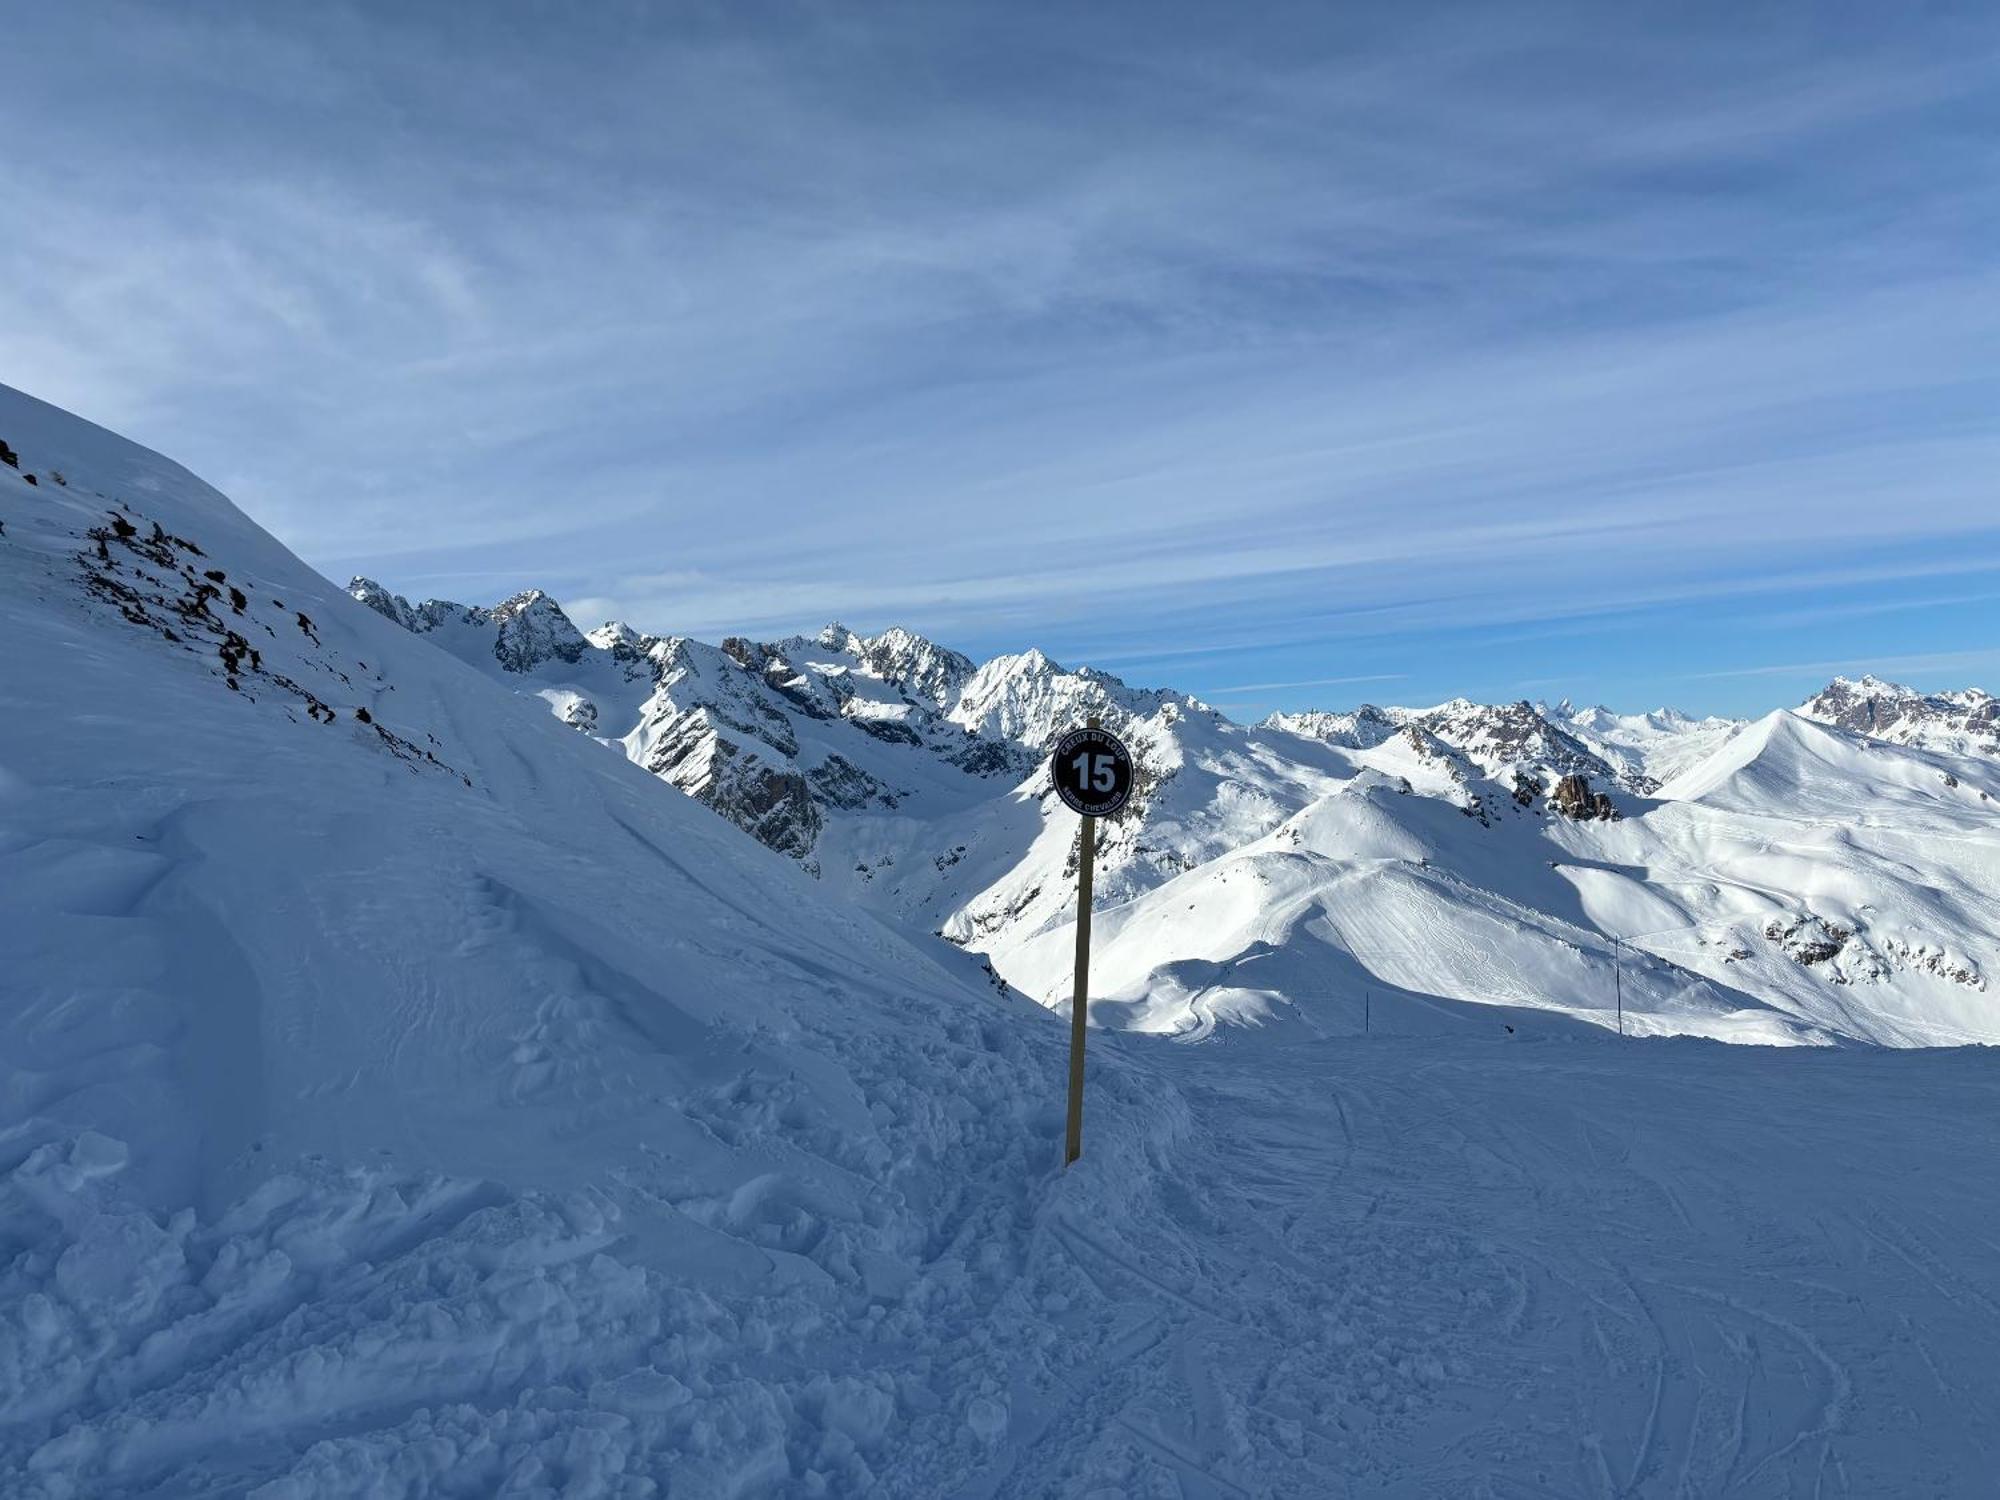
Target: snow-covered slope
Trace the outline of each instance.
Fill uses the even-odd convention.
[[[171,464],[15,393],[0,391],[0,429],[23,465],[0,476],[0,912],[0,1494],[236,1493],[263,1476],[295,1475],[278,1493],[361,1493],[370,1485],[488,1494],[565,1472],[608,1494],[622,1466],[669,1451],[677,1489],[718,1495],[786,1482],[863,1493],[902,1378],[858,1351],[901,1344],[1003,1269],[967,1261],[1021,1204],[1018,1193],[968,1197],[968,1183],[1047,1180],[1059,1086],[1053,1026],[941,945],[914,946],[715,817],[315,576],[214,492]],[[991,1383],[972,1377],[903,1414],[930,1473],[970,1472],[985,1449],[966,1413]],[[784,1369],[762,1351],[807,1349],[851,1313],[850,1354]],[[600,1438],[573,1417],[587,1389]]]
[[[1487,800],[1478,820],[1386,777],[1363,773],[1266,836],[1099,915],[1094,989],[1138,1027],[1204,1035],[1216,1019],[1295,1022],[1310,1030],[1347,1013],[1362,990],[1551,1009],[1641,1033],[1674,1032],[1753,1042],[1821,1042],[1842,1036],[1907,1046],[2000,1041],[2000,1003],[1993,990],[2000,929],[2000,778],[1990,764],[1925,754],[1859,738],[1781,712],[1749,727],[1650,799],[1626,799],[1620,818],[1564,817],[1546,801]],[[1049,929],[1000,961],[1003,974],[1051,1002],[1067,992],[1068,928]]]
[[[1296,1002],[1313,1024],[1230,1029],[1219,1047],[1113,1032],[1094,1037],[1084,1160],[1059,1173],[1062,1029],[949,948],[879,923],[799,868],[456,657],[344,597],[176,465],[0,387],[0,597],[0,1495],[30,1497],[1253,1495],[1987,1493],[1999,1329],[2000,1079],[1975,1055],[1625,1044],[1546,1008],[1458,1004],[1439,991],[1452,962],[1357,1005]],[[1481,792],[1442,741],[1396,733],[1356,764],[1160,702],[1125,729],[1179,755],[1139,829],[1237,814],[1236,847],[1157,886],[1211,878],[1244,934],[1273,903],[1241,900],[1251,881],[1342,869],[1460,904],[1452,880],[1497,882],[1532,844],[1647,833],[1653,812],[1579,822]],[[1721,810],[1750,860],[1797,833],[1733,803],[1759,775],[1801,783],[1845,752],[1761,726],[1763,755],[1712,768],[1674,808]],[[1540,869],[1526,904],[1631,920],[1644,842],[1612,862]],[[1560,946],[1552,919],[1494,914],[1471,932],[1517,974]],[[1641,977],[1658,1013],[1715,1021],[1717,984],[1679,989]],[[513,615],[530,647],[574,644],[530,599]],[[1146,896],[1114,914],[1110,962],[1127,963]],[[1247,1012],[1255,966],[1230,952],[1229,1003]],[[1280,965],[1313,915],[1259,933]],[[1052,834],[1031,793],[1005,792],[1025,831]],[[1898,795],[1944,824],[1915,772]]]

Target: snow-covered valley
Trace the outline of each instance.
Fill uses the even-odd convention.
[[[1240,727],[1197,702],[1023,655],[981,665],[905,634],[714,645],[576,628],[544,597],[490,611],[349,597],[174,463],[0,387],[0,627],[0,1493],[9,1496],[1217,1496],[1980,1495],[1992,1492],[2000,1379],[2000,1075],[1979,1043],[2000,1040],[2000,768],[1982,695],[1934,699],[1854,682],[1747,725],[1520,705],[1357,710]],[[1142,762],[1133,811],[1105,829],[1086,1156],[1059,1170],[1073,821],[1044,793],[1039,751],[1090,711],[1127,736]]]

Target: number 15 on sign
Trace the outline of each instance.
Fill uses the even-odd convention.
[[[1125,806],[1133,786],[1133,762],[1125,744],[1091,718],[1088,726],[1068,732],[1057,744],[1051,758],[1051,776],[1061,802],[1081,816],[1078,899],[1065,1164],[1073,1163],[1080,1156],[1085,1043],[1088,1008],[1088,978],[1096,818],[1116,813]]]

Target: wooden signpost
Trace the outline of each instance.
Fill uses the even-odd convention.
[[[1133,761],[1125,745],[1092,715],[1086,727],[1068,732],[1057,744],[1051,758],[1051,774],[1056,791],[1066,806],[1081,815],[1075,960],[1065,1166],[1080,1157],[1095,844],[1096,818],[1117,813],[1129,799],[1133,783]]]

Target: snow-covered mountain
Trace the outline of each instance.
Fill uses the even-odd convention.
[[[1800,715],[1876,739],[1956,754],[2000,755],[2000,700],[1980,688],[1929,695],[1866,675],[1855,681],[1840,676],[1798,708]]]
[[[1316,1005],[1370,986],[1555,1009],[1629,1027],[1754,1040],[2000,1041],[2000,913],[1983,894],[1982,865],[2000,846],[1991,762],[1957,765],[1984,694],[1896,698],[1900,747],[1789,715],[1758,723],[1513,702],[1280,714],[1247,728],[1183,694],[1143,689],[1027,651],[980,664],[901,630],[870,640],[840,627],[775,643],[662,641],[613,622],[583,636],[543,594],[524,594],[492,610],[406,601],[359,579],[353,596],[549,705],[862,903],[984,955],[1006,979],[1050,1005],[1068,996],[1076,824],[1050,796],[1040,755],[1062,730],[1096,714],[1130,740],[1141,767],[1134,802],[1102,831],[1098,885],[1107,1011],[1137,1026],[1204,1034],[1217,1018],[1306,1017]],[[1780,853],[1756,819],[1774,820],[1803,856]],[[1844,820],[1840,840],[1821,836],[1825,818]],[[1841,682],[1807,706],[1844,700]]]
[[[1619,767],[1620,779],[1636,790],[1651,791],[1680,771],[1702,760],[1742,728],[1745,721],[1716,717],[1695,718],[1665,706],[1647,713],[1621,715],[1601,706],[1577,709],[1565,700],[1552,708],[1537,704],[1538,713],[1561,725],[1603,759]]]
[[[352,597],[466,661],[540,696],[570,726],[617,745],[633,760],[726,816],[760,841],[819,870],[819,841],[828,817],[868,809],[893,811],[911,800],[955,806],[978,796],[992,778],[1018,779],[1033,759],[1026,747],[967,727],[951,716],[975,670],[970,660],[900,630],[867,639],[834,624],[816,637],[762,643],[728,637],[718,645],[646,635],[613,621],[583,635],[549,596],[532,589],[490,609],[432,600],[414,606],[368,579],[353,580]]]
[[[1992,1470],[1996,1078],[1974,1054],[1620,1045],[1596,1021],[1606,933],[1625,933],[1633,1029],[1791,1042],[1833,1033],[1915,1041],[1981,1025],[1994,876],[1991,760],[1890,745],[1784,713],[1758,722],[1648,798],[1625,786],[1570,794],[1510,713],[1336,736],[1237,726],[1191,702],[1023,657],[979,668],[901,636],[714,648],[571,628],[545,598],[384,618],[343,595],[179,466],[0,386],[0,1495],[37,1500],[183,1495],[884,1495],[1727,1493],[1985,1494]],[[1120,856],[1100,950],[1111,1031],[1092,1038],[1084,1160],[1059,1171],[1064,1027],[896,912],[965,914],[965,939],[1031,980],[1058,968],[1069,821],[1048,810],[1036,769],[985,775],[952,759],[969,744],[1012,755],[1092,707],[1132,738],[1149,767],[1144,807],[1111,831]],[[821,878],[650,776],[628,743],[645,714],[722,723],[729,743],[803,777]],[[809,773],[852,748],[900,799],[841,807]],[[632,718],[614,755],[575,730],[583,705]],[[1693,915],[1713,922],[1689,956],[1635,930]],[[1182,1047],[1143,1033],[1232,1021],[1223,1046]],[[1026,898],[981,934],[969,903],[1005,888]]]

